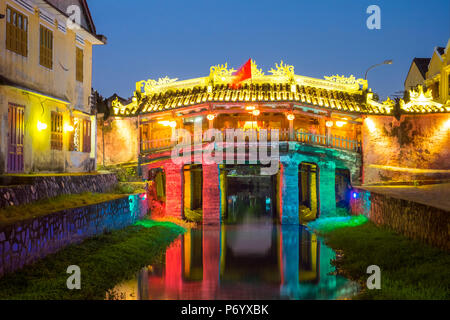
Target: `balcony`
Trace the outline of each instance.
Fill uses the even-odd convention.
[[[283,142],[297,142],[302,144],[325,147],[350,151],[361,153],[361,142],[344,137],[332,135],[324,135],[308,132],[298,131],[286,129],[282,129],[278,130],[278,140],[274,135],[273,139],[269,129],[265,134],[263,130],[258,131],[256,130],[238,131],[234,138],[234,142],[259,142],[263,141],[272,142],[276,141]],[[190,138],[184,137],[173,138],[167,137],[159,139],[147,140],[141,141],[141,153],[145,154],[156,153],[169,150],[177,144],[182,144],[189,145],[185,142],[189,140],[191,144],[198,143],[208,143],[215,140],[205,136],[201,137],[190,134]],[[226,139],[226,129],[219,130],[222,135],[217,140],[230,143],[232,138]]]

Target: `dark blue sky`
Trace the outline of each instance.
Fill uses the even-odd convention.
[[[413,57],[431,57],[435,46],[445,46],[450,36],[450,0],[413,1],[409,0],[382,1],[368,0],[322,0],[318,1],[286,0],[228,0],[224,1],[152,0],[88,0],[98,33],[107,35],[108,45],[94,47],[93,66],[93,87],[106,97],[115,93],[128,98],[135,89],[135,81],[166,76],[173,78],[186,79],[209,75],[209,66],[228,62],[228,66],[236,69],[251,56],[265,72],[281,60],[295,66],[295,74],[321,78],[325,75],[341,74],[362,77],[369,66],[387,59],[394,59],[394,64],[373,69],[368,76],[369,86],[383,98],[403,89],[403,84]],[[366,10],[371,3],[381,7],[381,30],[369,30],[366,26],[367,15]]]

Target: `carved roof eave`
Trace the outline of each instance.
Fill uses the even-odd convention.
[[[401,109],[403,113],[412,114],[418,114],[441,113],[450,113],[450,106],[448,103],[445,105],[433,100],[432,89],[427,89],[425,92],[422,85],[417,86],[417,91],[413,89],[409,91],[410,100],[406,103],[402,98],[399,103]]]

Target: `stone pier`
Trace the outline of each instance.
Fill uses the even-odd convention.
[[[203,164],[202,171],[203,169],[203,205],[202,203],[203,211],[203,224],[220,224],[221,220],[221,204],[220,179],[220,172],[219,165],[215,164]]]
[[[177,218],[183,218],[183,171],[182,173],[183,166],[170,162],[164,166],[164,169],[166,177],[166,206],[165,211],[167,216],[171,216]]]
[[[327,217],[335,215],[336,211],[336,206],[335,183],[335,174],[336,166],[333,161],[329,161],[325,162],[318,162],[319,170],[319,201],[320,205],[319,214],[319,218]]]
[[[299,225],[299,197],[298,174],[298,163],[287,157],[281,161],[280,166],[280,189],[279,191],[281,196],[280,215],[280,220],[282,224],[290,224]]]

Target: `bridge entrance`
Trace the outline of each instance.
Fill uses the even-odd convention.
[[[299,189],[299,216],[300,222],[306,222],[314,220],[318,217],[319,205],[319,192],[318,188],[319,184],[319,175],[318,168],[317,164],[304,162],[299,165],[298,177]]]
[[[274,223],[278,221],[277,208],[276,202],[277,196],[276,188],[277,182],[277,176],[266,176],[260,174],[261,165],[233,165],[231,166],[224,166],[223,170],[226,172],[225,177],[226,181],[225,186],[226,208],[223,212],[223,222],[230,224],[240,224],[250,222]]]

